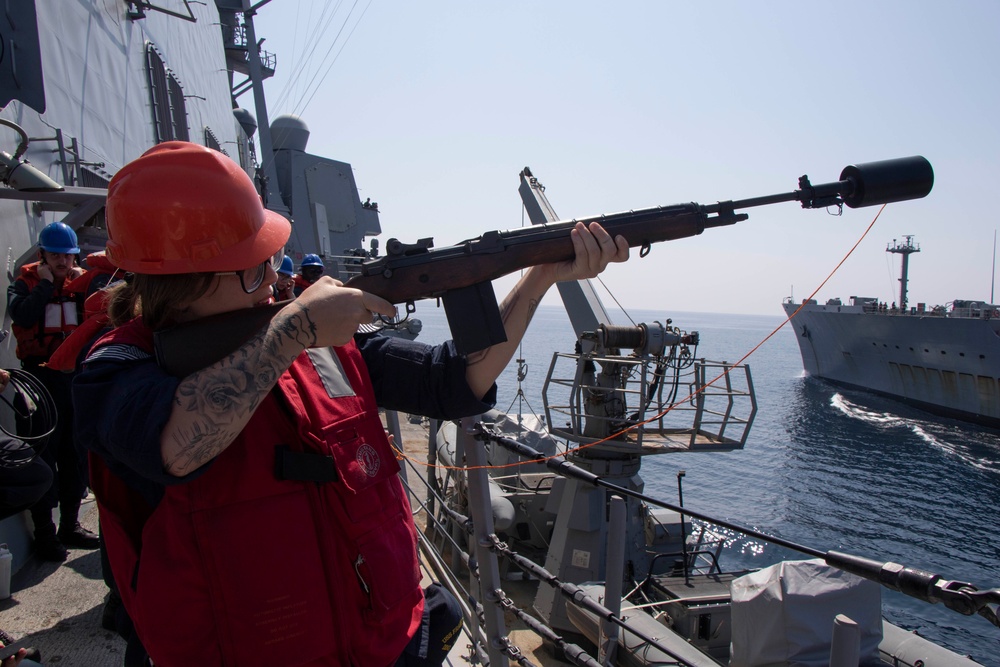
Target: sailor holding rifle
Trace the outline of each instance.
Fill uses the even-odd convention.
[[[416,536],[409,506],[396,474],[399,468],[378,415],[378,406],[447,419],[482,413],[495,402],[495,380],[513,354],[543,294],[557,281],[589,278],[629,256],[623,237],[612,239],[598,223],[572,231],[574,260],[530,268],[500,306],[508,340],[465,358],[450,342],[433,347],[414,341],[355,333],[375,315],[394,316],[393,303],[321,277],[247,342],[220,361],[180,379],[158,367],[153,352],[153,331],[216,314],[269,304],[291,226],[283,217],[264,209],[248,175],[222,153],[179,141],[155,146],[119,171],[108,188],[108,255],[135,278],[117,288],[110,310],[116,328],[96,343],[74,385],[79,437],[92,451],[92,479],[112,567],[138,637],[157,667],[203,664],[234,665],[439,665],[454,635],[455,619],[445,629],[428,627],[432,609],[453,608],[435,588],[427,612],[416,559]]]

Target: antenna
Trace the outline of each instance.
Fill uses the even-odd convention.
[[[994,233],[993,256],[992,268],[991,283],[991,293],[990,304],[992,305],[994,302],[995,278],[996,268],[996,260],[997,238],[997,232],[995,229]]]

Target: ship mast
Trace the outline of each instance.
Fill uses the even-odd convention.
[[[899,306],[902,311],[906,311],[907,299],[908,267],[909,255],[920,251],[920,246],[913,243],[913,235],[903,235],[904,242],[898,242],[894,239],[891,244],[887,245],[886,252],[900,254],[902,258],[901,276],[899,280],[900,286]]]
[[[247,60],[249,75],[254,96],[258,127],[258,140],[261,151],[261,168],[265,177],[262,184],[265,206],[290,218],[290,212],[280,196],[277,196],[278,188],[277,172],[274,158],[273,145],[263,88],[263,67],[261,62],[260,45],[257,41],[253,18],[259,8],[269,3],[272,0],[260,0],[254,5],[251,0],[241,0],[247,44]]]

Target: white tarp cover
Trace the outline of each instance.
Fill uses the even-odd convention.
[[[842,613],[857,623],[861,631],[860,657],[862,665],[879,663],[878,646],[882,638],[881,605],[881,590],[879,585],[825,564],[821,559],[801,561],[786,561],[733,580],[731,584],[732,606],[732,626],[731,667],[759,667],[767,665],[789,665],[799,667],[822,667],[829,664],[830,644],[835,616]]]

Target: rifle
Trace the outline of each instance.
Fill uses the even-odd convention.
[[[360,264],[360,273],[345,284],[379,296],[395,304],[406,304],[406,313],[413,313],[416,299],[441,298],[457,348],[467,354],[507,340],[490,281],[536,264],[571,260],[574,255],[570,232],[577,222],[599,222],[613,237],[620,235],[645,258],[652,244],[701,234],[706,228],[725,226],[746,220],[750,216],[737,210],[789,201],[800,201],[803,208],[862,207],[921,198],[929,193],[933,185],[933,170],[926,158],[916,156],[847,166],[837,181],[813,186],[805,175],[798,179],[798,191],[706,205],[688,203],[656,207],[544,224],[506,231],[490,231],[450,247],[433,248],[433,238],[424,238],[410,245],[390,238],[383,257]],[[285,303],[226,313],[157,332],[154,343],[159,364],[180,378],[214,363],[243,344],[275,315]]]

